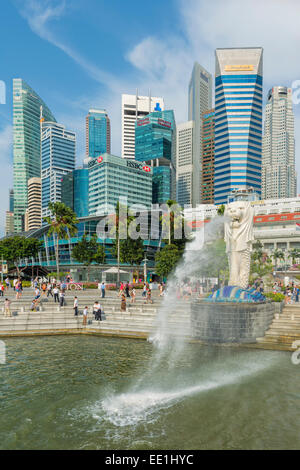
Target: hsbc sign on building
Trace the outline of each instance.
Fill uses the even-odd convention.
[[[127,161],[127,167],[133,168],[141,171],[148,172],[148,173],[151,172],[151,167],[146,165],[144,165],[141,163],[140,163],[133,161]]]

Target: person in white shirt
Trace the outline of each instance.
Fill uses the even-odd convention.
[[[57,302],[59,302],[59,290],[57,286],[56,285],[53,289],[54,299],[55,304]]]
[[[74,311],[74,315],[77,316],[78,316],[78,300],[77,296],[75,296],[74,301],[74,307],[73,305]]]

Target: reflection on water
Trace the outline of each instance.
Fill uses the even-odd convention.
[[[0,449],[7,449],[232,449],[257,449],[300,448],[300,366],[292,365],[289,353],[262,351],[234,348],[200,347],[197,343],[185,346],[177,362],[170,369],[167,350],[158,367],[150,368],[153,346],[145,341],[75,336],[14,339],[7,340],[8,362],[0,367]]]

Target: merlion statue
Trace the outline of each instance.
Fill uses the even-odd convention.
[[[253,239],[253,218],[254,212],[249,201],[236,201],[227,205],[224,214],[227,219],[225,222],[225,233],[226,251],[228,255],[230,273],[229,286],[238,286],[244,289],[247,289],[249,281],[251,254],[251,248]]]

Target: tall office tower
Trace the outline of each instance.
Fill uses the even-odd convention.
[[[292,89],[280,86],[276,86],[269,91],[266,106],[262,152],[262,199],[279,198],[291,198],[296,196],[297,190],[297,186],[295,166],[294,118],[292,100]]]
[[[184,207],[184,205],[193,205],[197,196],[193,190],[194,189],[193,180],[193,157],[194,155],[193,150],[195,143],[195,123],[193,120],[177,125],[176,152],[176,200],[180,206]]]
[[[251,187],[260,195],[261,191],[261,172],[262,112],[263,48],[232,48],[230,49],[216,49],[215,105],[215,204],[227,203],[227,197],[234,189],[247,189]]]
[[[64,175],[69,172],[74,170],[75,166],[76,138],[75,133],[71,131],[67,131],[63,125],[51,122],[43,122],[42,125],[41,151],[42,169],[41,175],[42,179],[42,217],[49,216],[50,212],[48,208],[49,201],[54,202],[61,202],[61,182]]]
[[[214,204],[214,158],[215,136],[215,113],[213,108],[202,115],[202,204]]]
[[[28,230],[37,229],[41,227],[42,223],[41,214],[42,216],[41,205],[41,178],[33,177],[28,180]]]
[[[111,149],[111,135],[110,120],[106,111],[98,109],[90,109],[87,117],[86,118],[86,157],[94,158],[99,156],[104,153],[110,153]]]
[[[77,217],[85,217],[89,215],[89,209],[88,205],[89,201],[89,172],[88,168],[78,168],[73,171],[68,173],[62,178],[61,193],[61,201],[70,208],[76,213]]]
[[[41,107],[42,109],[42,116],[44,120],[57,122],[49,109],[37,94],[21,79],[13,79],[13,162],[14,184],[14,221],[15,231],[20,233],[24,228],[22,222],[28,203],[27,199],[28,181],[31,177],[41,177]]]
[[[203,113],[212,108],[212,75],[203,68],[199,63],[195,62],[189,84],[188,111],[188,119],[195,122],[194,132],[195,136],[195,143],[193,147],[193,170],[194,190],[193,188],[194,195],[192,203],[194,207],[198,204],[202,203],[202,168],[201,164],[202,146],[202,141],[201,137],[202,133],[202,117]]]
[[[6,215],[5,232],[5,236],[12,235],[14,232],[14,213],[10,211],[6,211]]]
[[[109,214],[121,198],[126,198],[128,207],[141,205],[141,209],[144,208],[150,209],[152,202],[152,172],[151,167],[132,161],[108,154],[105,154],[97,159],[93,159],[88,163],[89,173],[89,216]]]
[[[172,110],[152,112],[144,118],[137,120],[135,130],[135,156],[137,161],[144,162],[153,168],[153,188],[152,201],[154,204],[167,202],[167,199],[176,199],[176,127],[174,113]]]
[[[134,159],[135,157],[135,122],[139,119],[154,111],[164,111],[164,102],[163,98],[147,96],[139,96],[137,91],[136,95],[123,94],[122,97],[122,157]]]
[[[10,212],[14,212],[14,191],[15,190],[11,189],[9,191],[9,210]]]

